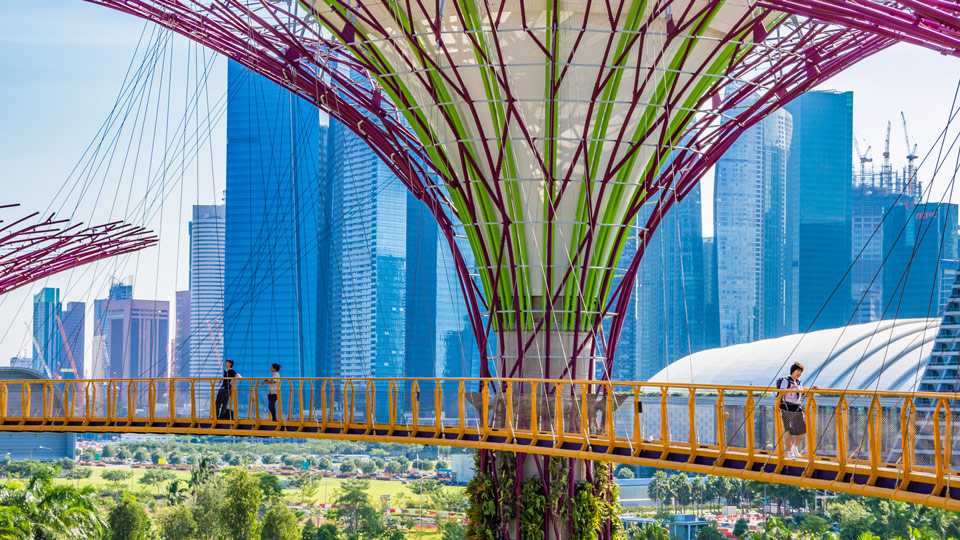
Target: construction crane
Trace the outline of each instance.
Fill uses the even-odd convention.
[[[911,149],[910,137],[908,133],[907,124],[903,111],[901,111],[901,115],[905,139],[907,154],[907,176],[906,180],[909,184],[914,181],[915,171],[914,165],[918,156],[916,155],[917,145],[915,141]]]
[[[860,161],[860,181],[863,185],[866,181],[866,164],[873,161],[871,154],[872,146],[868,145],[866,151],[862,152],[858,141],[858,137],[854,136],[854,142],[855,148]]]
[[[881,171],[881,186],[883,187],[892,188],[892,167],[890,159],[890,145],[891,123],[889,120],[888,122],[886,133],[884,150],[883,155],[884,160]]]

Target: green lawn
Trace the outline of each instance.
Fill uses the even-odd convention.
[[[378,504],[382,495],[390,495],[392,504],[402,495],[409,499],[417,500],[417,496],[412,493],[406,486],[398,481],[369,480],[370,488],[368,492],[371,502]],[[335,499],[336,493],[344,479],[332,478],[319,478],[317,492],[311,500],[303,502],[318,503],[328,503]],[[296,489],[285,489],[284,494],[286,499],[295,502],[300,502],[300,491]],[[453,486],[443,486],[443,490],[449,493],[463,490],[463,487]],[[284,476],[280,478],[287,480]]]
[[[76,480],[63,478],[56,479],[56,483],[75,485],[82,487],[91,486],[97,489],[113,489],[117,487],[122,487],[128,491],[154,493],[154,488],[139,483],[139,479],[150,469],[110,466],[112,467],[91,467],[92,473],[91,477]],[[391,506],[396,507],[401,495],[410,500],[417,501],[418,497],[411,492],[406,485],[398,481],[378,480],[370,480],[368,493],[372,504],[379,504],[382,495],[390,495]],[[317,490],[313,498],[305,502],[316,504],[332,502],[343,480],[338,478],[318,478]],[[124,482],[119,486],[102,478],[102,473],[114,469],[125,469],[133,472],[133,477]],[[300,490],[295,488],[284,489],[285,499],[292,502],[300,503]],[[177,471],[172,471],[178,479],[186,481],[190,476],[189,471]],[[443,486],[443,490],[449,493],[462,491],[464,487],[452,486]],[[280,475],[282,481],[289,483],[290,477]],[[431,538],[425,532],[423,538]]]
[[[107,471],[117,469],[125,469],[133,472],[133,476],[121,484],[129,491],[139,491],[142,487],[152,492],[152,488],[139,483],[139,479],[150,469],[133,468],[114,466],[112,467],[91,467],[92,473],[91,477],[76,480],[64,478],[58,478],[55,483],[75,485],[82,487],[87,486],[91,486],[97,489],[113,489],[115,484],[102,478],[102,474]],[[173,470],[172,472],[180,480],[188,480],[190,476],[189,471],[181,471]]]

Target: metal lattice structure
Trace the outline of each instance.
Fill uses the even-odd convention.
[[[99,260],[137,251],[155,245],[159,239],[148,230],[118,221],[84,228],[80,223],[71,225],[67,219],[57,219],[52,215],[44,219],[36,219],[41,215],[37,212],[6,224],[0,219],[0,295],[49,276]],[[5,205],[1,209],[8,209],[18,205]]]
[[[649,2],[574,5],[561,13],[549,2],[513,2],[487,6],[453,2],[443,6],[378,2],[315,4],[307,8],[272,2],[152,0],[92,1],[159,23],[224,54],[306,98],[360,135],[436,216],[452,249],[482,354],[492,351],[497,376],[592,377],[594,360],[612,361],[632,281],[643,249],[665,212],[688,192],[738,135],[771,111],[849,65],[894,43],[894,38],[850,30],[743,3]],[[615,287],[614,271],[626,240],[634,235],[642,239],[633,264]],[[468,266],[453,239],[467,236],[476,267]],[[609,335],[601,336],[603,319],[612,318]],[[480,374],[491,374],[484,360]]]
[[[639,262],[664,214],[688,193],[738,136],[765,116],[850,65],[897,42],[907,41],[955,53],[956,10],[939,0],[767,0],[624,0],[616,2],[534,0],[403,2],[392,0],[87,0],[158,23],[223,54],[314,103],[361,137],[435,216],[451,248],[481,354],[480,376],[499,378],[492,397],[495,409],[513,398],[556,405],[520,415],[509,427],[522,431],[541,421],[576,431],[590,422],[589,409],[573,406],[603,394],[613,404],[609,386],[534,384],[535,379],[592,380],[609,378]],[[515,458],[517,481],[539,477],[544,491],[551,489],[544,461]],[[575,483],[591,479],[591,466],[570,461],[566,477],[571,498]],[[546,516],[543,528],[553,539],[566,537],[574,524]],[[615,274],[625,246],[633,238],[640,245],[623,275]],[[505,516],[497,533],[504,538],[520,537],[519,522]],[[494,474],[502,458],[481,456],[481,474]],[[470,258],[459,250],[458,236],[469,244]],[[493,427],[502,428],[505,417],[493,415]],[[514,386],[505,381],[516,377],[531,381]],[[603,538],[612,536],[609,520]]]

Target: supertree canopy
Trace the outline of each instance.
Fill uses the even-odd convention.
[[[810,0],[641,0],[597,1],[507,0],[488,2],[465,0],[317,0],[307,3],[241,0],[90,0],[161,24],[222,53],[306,98],[354,131],[434,213],[452,249],[482,356],[481,375],[501,377],[495,386],[528,393],[534,387],[504,382],[501,378],[608,378],[639,260],[665,212],[683,198],[740,133],[785,103],[859,60],[903,39],[949,51],[955,35],[935,29],[957,19],[934,0],[821,2]],[[593,465],[551,459],[497,456],[481,454],[479,482],[472,487],[474,532],[484,538],[521,538],[539,529],[554,537],[578,536],[582,531],[615,537],[614,514],[605,509],[611,496]],[[538,409],[539,416],[570,415],[566,422],[590,423],[571,403],[606,386],[582,385],[557,402],[564,410]],[[632,236],[640,247],[624,276],[614,275],[625,245]],[[582,500],[599,500],[584,526],[570,505]],[[523,501],[545,496],[548,509],[530,516]],[[461,254],[456,237],[465,236],[471,257]],[[868,15],[847,25],[860,7]],[[930,24],[929,8],[943,16]]]
[[[51,216],[36,220],[40,213],[34,213],[9,222],[0,219],[0,295],[17,288],[63,271],[103,259],[140,250],[157,244],[157,237],[145,229],[120,222],[114,222],[88,227]],[[0,210],[6,210],[18,205],[3,205]]]

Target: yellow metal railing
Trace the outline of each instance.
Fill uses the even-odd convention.
[[[933,393],[864,392],[822,389],[805,392],[806,455],[799,459],[788,456],[779,406],[785,391],[756,387],[627,382],[507,379],[279,379],[276,422],[267,411],[267,379],[234,379],[228,392],[222,390],[222,379],[148,379],[0,381],[0,431],[137,432],[327,438],[433,444],[516,451],[610,461],[784,483],[891,498],[960,510],[960,441],[952,418],[960,403],[953,395]]]

